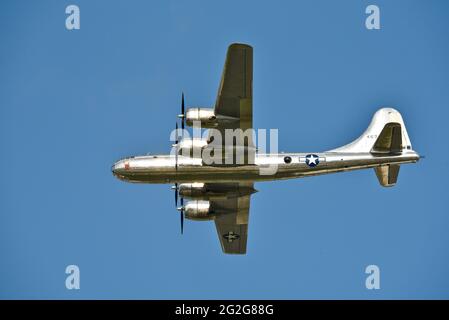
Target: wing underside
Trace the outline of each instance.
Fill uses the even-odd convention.
[[[224,199],[216,200],[212,200],[211,204],[219,213],[215,218],[215,223],[218,236],[224,253],[235,254],[245,254],[246,252],[248,229],[249,215],[250,199],[250,195],[242,195]],[[244,185],[236,184],[238,189],[242,187],[252,189],[254,184],[246,184]]]
[[[254,138],[252,130],[247,130],[253,128],[252,104],[253,62],[253,47],[243,44],[231,44],[228,49],[216,100],[214,111],[218,124],[216,128],[209,130],[208,143],[203,152],[208,148],[219,155],[221,162],[212,164],[232,166],[254,164],[255,155]],[[247,245],[250,196],[254,192],[253,183],[233,183],[229,184],[219,183],[208,183],[206,188],[212,191],[228,195],[221,198],[209,199],[211,207],[214,211],[214,219],[219,240],[224,253],[233,254],[245,254]],[[226,139],[228,128],[233,130],[233,140]],[[236,153],[243,151],[244,156],[237,159]],[[227,153],[231,150],[232,158]],[[218,134],[221,139],[215,139]]]
[[[228,49],[215,105],[214,112],[218,121],[218,127],[209,131],[209,147],[213,147],[215,151],[222,152],[222,160],[220,164],[254,164],[254,138],[252,130],[247,130],[253,128],[252,104],[253,60],[253,48],[244,44],[232,44]],[[235,160],[235,158],[226,157],[225,152],[231,150],[234,152],[241,151],[245,153],[244,158],[240,161]],[[241,131],[234,131],[232,141],[227,141],[226,136],[226,129],[241,129]],[[220,135],[220,139],[216,139],[216,135]]]
[[[242,44],[232,44],[228,49],[225,63],[217,96],[215,107],[215,113],[218,115],[239,119],[240,125],[229,126],[235,128],[239,127],[243,129],[252,128],[252,91],[253,69],[253,50],[250,46]]]
[[[253,47],[243,44],[232,44],[228,48],[214,110],[218,120],[218,125],[217,129],[222,138],[220,142],[211,138],[213,131],[209,133],[210,146],[222,148],[222,164],[226,164],[230,160],[231,165],[248,164],[254,164],[255,153],[253,132],[249,130],[253,128],[252,102],[253,70]],[[233,196],[223,200],[214,200],[213,206],[217,207],[221,213],[215,217],[216,228],[223,252],[231,254],[246,254],[250,199],[251,192],[247,193],[242,190],[253,190],[253,183],[236,183],[235,187],[237,191]],[[226,139],[226,129],[242,129],[234,132],[235,137],[230,144]],[[244,156],[239,162],[236,156],[237,150],[243,150]],[[233,157],[231,160],[227,152],[232,149]]]

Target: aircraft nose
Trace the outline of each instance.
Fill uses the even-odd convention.
[[[111,170],[114,175],[116,175],[118,171],[119,170],[123,168],[123,161],[121,160],[116,162],[112,165]]]
[[[117,169],[116,164],[113,164],[111,167],[111,171],[114,176],[118,175],[117,174]]]

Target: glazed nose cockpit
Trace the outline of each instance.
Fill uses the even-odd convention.
[[[114,174],[115,173],[119,170],[124,168],[123,161],[124,160],[119,160],[121,161],[118,161],[112,165],[111,170]]]
[[[123,175],[126,169],[126,164],[127,162],[125,158],[114,163],[111,168],[113,175],[119,178],[123,178],[124,177]]]

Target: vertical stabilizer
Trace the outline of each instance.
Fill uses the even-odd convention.
[[[400,152],[404,149],[412,149],[410,141],[404,122],[400,113],[396,110],[392,108],[382,108],[375,113],[369,126],[359,138],[352,142],[344,146],[329,151],[329,152],[366,153],[371,152],[375,153],[378,152],[385,153],[388,146],[388,152]]]

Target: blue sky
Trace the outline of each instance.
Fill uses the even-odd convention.
[[[449,25],[447,1],[220,1],[75,1],[2,1],[0,8],[0,141],[2,177],[0,181],[0,298],[74,299],[85,298],[189,298],[340,299],[449,298],[449,201],[447,195],[449,176],[448,120],[449,112]],[[390,105],[402,112],[414,149],[427,157],[416,165],[402,165],[397,187],[381,188],[372,170],[255,185],[260,192],[252,197],[247,256],[223,256],[213,223],[186,221],[184,236],[179,235],[179,222],[170,185],[132,185],[116,180],[109,170],[114,161],[126,155],[170,152],[169,134],[175,123],[182,90],[189,105],[210,106],[214,103],[227,46],[233,42],[245,42],[254,46],[254,123],[256,128],[279,128],[279,148],[284,151],[324,151],[346,143],[361,135],[377,108]],[[76,3],[81,9],[81,30],[69,31],[65,28],[65,6]],[[381,290],[366,290],[364,268],[372,263],[381,267]],[[371,3],[381,7],[381,30],[370,31],[365,28],[365,9]],[[81,269],[81,290],[65,289],[65,268],[74,263]]]

